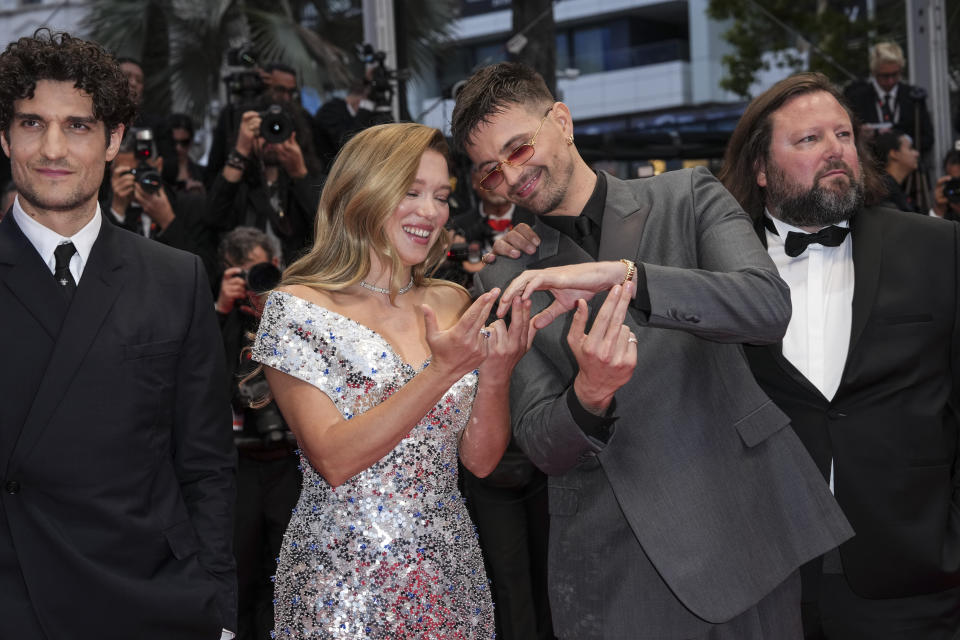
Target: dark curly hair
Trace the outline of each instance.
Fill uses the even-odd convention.
[[[94,117],[104,123],[107,135],[121,125],[128,126],[134,119],[137,107],[131,99],[127,82],[114,57],[97,44],[76,38],[61,32],[52,32],[46,28],[40,28],[30,37],[24,37],[9,44],[0,57],[0,130],[8,136],[16,100],[33,98],[38,80],[72,81],[75,87],[92,96]]]

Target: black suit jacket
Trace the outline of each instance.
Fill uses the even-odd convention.
[[[893,124],[896,129],[911,136],[918,148],[925,154],[932,150],[934,139],[933,127],[926,103],[923,90],[901,82],[898,86],[896,104],[900,113]],[[854,112],[863,123],[877,123],[881,121],[877,111],[878,96],[872,82],[868,81],[853,82],[845,88],[844,95]],[[919,139],[917,135],[918,129],[919,122]]]
[[[942,590],[960,584],[960,475],[958,471],[958,413],[960,394],[960,275],[960,226],[954,223],[881,208],[868,208],[856,215],[852,235],[855,278],[850,345],[841,383],[832,401],[828,401],[783,357],[781,345],[745,347],[750,364],[763,389],[787,415],[826,479],[829,474],[831,455],[835,462],[835,496],[857,535],[840,547],[845,574],[854,592],[865,598],[903,597]],[[819,569],[817,565],[804,575],[808,599]]]
[[[208,285],[199,258],[132,234],[104,221],[69,308],[44,263],[10,215],[0,223],[0,343],[5,363],[0,369],[0,479],[0,637],[26,640],[108,638],[216,640],[222,627],[235,629],[235,576],[231,548],[234,458],[220,339]]]

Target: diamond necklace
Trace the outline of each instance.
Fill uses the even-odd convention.
[[[362,287],[375,292],[390,295],[390,289],[381,288],[361,280],[358,284]],[[408,284],[398,290],[397,295],[404,294],[412,288],[414,283],[412,275]]]

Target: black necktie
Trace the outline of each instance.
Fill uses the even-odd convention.
[[[849,228],[840,227],[831,225],[822,229],[815,233],[809,233],[788,232],[785,241],[785,253],[790,257],[796,257],[802,254],[810,244],[820,244],[824,246],[835,247],[841,244],[850,230]]]
[[[69,269],[69,264],[72,257],[76,252],[75,246],[70,242],[57,246],[54,252],[55,260],[55,265],[54,278],[61,287],[67,300],[70,300],[77,286],[75,281]]]
[[[893,118],[890,101],[890,94],[888,93],[884,95],[882,106],[881,108],[883,117],[885,122],[892,122]]]
[[[579,245],[596,260],[599,252],[599,244],[594,232],[595,226],[590,218],[581,214],[581,215],[574,219],[575,226],[579,234]]]

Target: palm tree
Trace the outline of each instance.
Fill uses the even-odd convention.
[[[201,119],[211,100],[219,96],[222,61],[227,50],[243,41],[251,43],[259,59],[285,62],[296,69],[304,84],[317,87],[345,88],[359,73],[359,65],[347,51],[361,39],[359,0],[94,0],[84,26],[89,36],[118,55],[142,60],[146,77],[145,102],[155,112],[170,112],[171,106]],[[458,3],[454,0],[405,0],[407,57],[406,64],[413,71],[425,68],[433,43],[446,38],[446,29],[454,17]],[[303,26],[300,19],[309,5],[317,17],[316,30]]]

